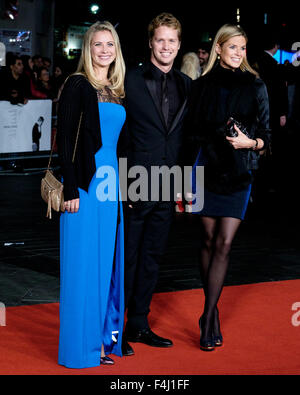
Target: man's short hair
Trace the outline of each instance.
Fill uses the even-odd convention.
[[[45,61],[51,64],[52,62],[50,58],[48,57],[43,57],[42,59],[44,63]]]
[[[201,50],[200,49],[204,50],[209,53],[210,53],[212,44],[210,43],[212,42],[208,42],[202,41],[198,46],[197,50]]]
[[[16,64],[17,60],[22,60],[18,55],[14,55],[14,54],[10,56],[9,56],[7,60],[7,65],[8,67],[12,66]]]
[[[173,29],[177,30],[178,34],[179,41],[181,41],[182,30],[181,23],[172,14],[168,13],[161,13],[161,14],[154,18],[150,23],[148,27],[148,36],[150,41],[153,38],[155,30],[161,26],[166,26]]]
[[[266,26],[262,31],[262,45],[264,50],[269,50],[273,49],[276,45],[280,46],[280,38],[277,31],[273,28],[268,27]]]
[[[273,49],[276,45],[280,46],[279,41],[278,39],[271,37],[265,37],[263,41],[263,49],[265,50],[269,50]]]

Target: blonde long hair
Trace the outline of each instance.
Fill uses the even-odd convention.
[[[194,80],[200,77],[200,66],[199,59],[196,53],[194,52],[187,52],[183,57],[180,71],[187,75],[193,80]]]
[[[218,31],[215,37],[212,47],[210,55],[207,66],[205,70],[202,75],[202,76],[206,74],[211,71],[214,66],[216,62],[217,58],[216,47],[218,43],[221,46],[227,41],[231,38],[237,36],[243,36],[246,40],[247,44],[248,40],[247,36],[244,30],[240,27],[236,25],[228,24],[224,24]],[[258,74],[250,65],[246,57],[245,56],[239,68],[243,71],[248,71],[254,75],[258,76]]]
[[[125,64],[122,53],[119,37],[115,29],[111,23],[107,21],[100,21],[102,22],[97,22],[90,27],[85,34],[83,41],[81,55],[77,69],[76,74],[84,75],[95,89],[99,89],[103,88],[103,84],[100,83],[95,74],[92,62],[91,51],[91,45],[94,34],[100,31],[108,31],[112,34],[116,48],[116,60],[110,65],[108,73],[108,78],[111,84],[110,89],[115,96],[121,97],[125,96],[124,90],[125,68]]]

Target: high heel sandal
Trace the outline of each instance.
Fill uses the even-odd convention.
[[[223,338],[221,334],[217,336],[213,336],[213,340],[215,345],[215,347],[222,347],[223,345]]]
[[[204,351],[213,351],[215,348],[215,343],[213,337],[208,338],[206,339],[202,339],[202,323],[201,318],[202,318],[201,316],[199,320],[200,336],[200,349]]]
[[[100,359],[100,363],[103,365],[114,365],[114,360],[107,356],[102,357]]]

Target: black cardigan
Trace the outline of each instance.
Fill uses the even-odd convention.
[[[186,152],[187,164],[193,164],[201,147],[206,158],[205,173],[205,184],[207,188],[217,193],[230,193],[245,188],[252,180],[245,159],[248,150],[243,149],[235,150],[225,138],[225,129],[227,120],[231,116],[242,123],[246,128],[251,138],[261,138],[264,142],[264,148],[268,147],[270,141],[269,118],[269,102],[266,87],[262,80],[249,72],[243,72],[239,70],[233,72],[218,65],[213,70],[193,83],[187,127],[189,138]]]
[[[71,200],[79,197],[78,186],[87,192],[91,180],[96,171],[96,167],[94,155],[102,146],[99,114],[97,92],[83,75],[73,75],[67,80],[60,96],[58,108],[58,116],[57,139],[59,159],[63,178],[64,190],[64,197],[65,201]],[[74,163],[72,161],[76,137],[81,113],[83,113]]]

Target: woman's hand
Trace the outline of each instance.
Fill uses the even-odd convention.
[[[234,126],[235,130],[238,132],[238,136],[234,137],[226,137],[227,141],[231,144],[234,149],[251,149],[255,147],[256,145],[256,140],[253,140],[249,138],[243,133],[241,131],[235,124]]]
[[[65,210],[70,213],[77,213],[79,209],[79,198],[75,199],[64,202]]]

